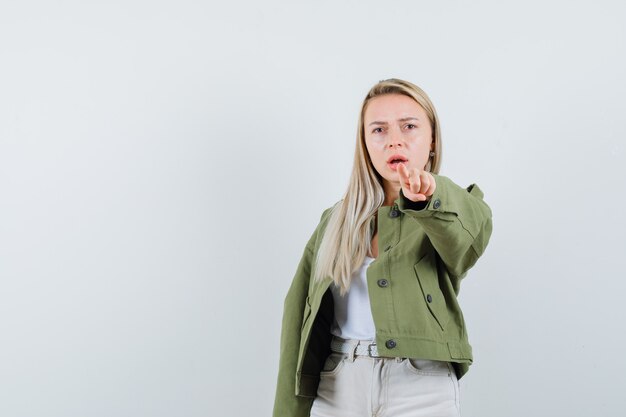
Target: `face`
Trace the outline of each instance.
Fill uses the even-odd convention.
[[[407,96],[399,94],[386,94],[369,100],[364,116],[364,130],[366,147],[374,166],[378,173],[382,176],[385,188],[399,189],[400,185],[397,169],[397,163],[389,160],[395,155],[405,160],[404,164],[408,168],[418,168],[423,170],[428,162],[429,153],[434,147],[434,142],[432,136],[432,129],[427,115],[423,108],[414,100]]]

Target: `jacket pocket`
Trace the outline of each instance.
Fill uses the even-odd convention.
[[[455,213],[447,212],[434,212],[433,215],[435,218],[449,222],[453,222],[457,216]]]
[[[448,312],[446,306],[445,298],[438,284],[438,279],[437,268],[434,253],[429,251],[413,266],[421,289],[423,298],[431,314],[443,331],[448,322],[449,318]]]

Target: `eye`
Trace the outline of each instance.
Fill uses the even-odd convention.
[[[417,126],[413,124],[407,124],[406,126],[410,128],[417,128]]]
[[[373,128],[372,133],[378,133],[382,132],[382,128],[380,127],[378,127],[374,129]]]

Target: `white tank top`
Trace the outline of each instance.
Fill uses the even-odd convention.
[[[330,285],[333,296],[334,302],[334,320],[330,330],[333,335],[346,339],[375,340],[375,328],[371,311],[366,278],[366,272],[369,265],[375,258],[366,256],[361,267],[354,271],[352,276],[349,291],[343,298],[339,293],[339,289],[334,282]]]

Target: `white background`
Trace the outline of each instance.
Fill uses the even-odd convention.
[[[442,123],[444,151],[442,173],[464,187],[476,181],[493,211],[494,230],[488,250],[464,280],[460,296],[475,357],[470,372],[460,381],[463,417],[622,416],[626,373],[624,317],[625,179],[626,7],[622,1],[317,1],[313,2],[101,1],[2,1],[0,11],[0,416],[64,416],[268,416],[271,412],[275,389],[282,303],[305,244],[324,209],[340,199],[347,186],[354,150],[358,109],[367,90],[381,78],[400,77],[420,85],[433,99]]]

